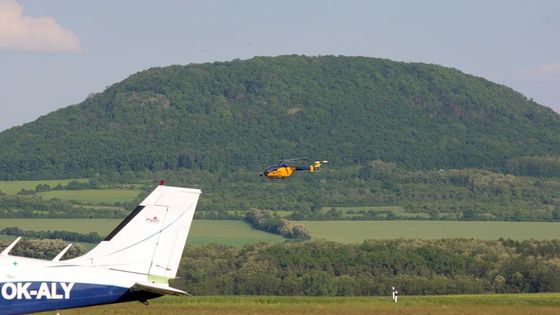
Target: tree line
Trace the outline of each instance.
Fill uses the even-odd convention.
[[[346,244],[324,241],[288,242],[281,244],[258,243],[237,247],[221,245],[188,245],[184,251],[178,274],[172,285],[179,287],[194,295],[296,295],[319,296],[356,296],[389,295],[392,286],[398,287],[401,294],[412,295],[492,293],[513,293],[560,292],[560,240],[538,241],[534,240],[520,241],[507,240],[485,241],[469,239],[422,240],[400,240],[368,241],[357,244]],[[51,259],[67,245],[59,240],[22,240],[14,249],[12,254],[44,259]],[[63,259],[68,259],[85,253],[84,248],[78,245],[72,248]],[[0,248],[6,247],[10,242],[0,240]]]
[[[59,239],[54,240],[48,239],[21,239],[10,253],[10,255],[19,256],[38,259],[51,260],[65,248],[69,244]],[[70,259],[86,254],[86,249],[81,245],[77,244],[73,244],[63,257],[63,259]],[[9,245],[11,241],[1,240],[0,243],[0,248],[3,249]]]
[[[17,227],[8,227],[0,230],[0,235],[4,235],[30,238],[43,239],[55,239],[72,242],[78,242],[91,243],[96,244],[102,241],[104,239],[99,234],[95,232],[91,232],[86,234],[74,232],[64,231],[43,231],[23,230]]]
[[[131,206],[115,208],[116,209],[99,208],[92,206],[82,206],[73,204],[72,202],[54,198],[52,199],[44,199],[40,196],[32,195],[4,195],[0,197],[0,217],[3,218],[123,218],[128,214],[133,207]]]
[[[485,241],[462,239],[443,240],[411,240],[365,241],[360,244],[345,244],[323,241],[311,241],[300,243],[270,244],[253,244],[239,248],[220,245],[187,246],[179,271],[179,280],[173,280],[174,284],[196,295],[307,295],[348,296],[389,295],[392,286],[398,287],[400,293],[410,295],[540,292],[560,292],[560,241],[513,241],[509,240]]]
[[[311,237],[306,227],[300,223],[295,224],[280,216],[275,214],[271,211],[265,211],[258,209],[251,209],[245,214],[244,220],[257,229],[280,235],[287,238],[297,240],[309,240]]]

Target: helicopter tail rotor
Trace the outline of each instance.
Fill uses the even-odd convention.
[[[322,165],[323,164],[328,163],[328,161],[324,160],[322,161],[315,161],[313,165],[310,167],[312,171],[318,171],[318,170]]]

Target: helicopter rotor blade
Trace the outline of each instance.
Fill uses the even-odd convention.
[[[297,158],[282,159],[281,158],[280,163],[287,162],[293,162],[301,160],[307,159],[307,157],[299,157]]]

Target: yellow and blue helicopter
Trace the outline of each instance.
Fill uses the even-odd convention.
[[[294,162],[298,160],[305,159],[303,158],[296,159],[281,160],[278,164],[272,165],[268,167],[260,173],[260,176],[264,176],[269,179],[286,179],[291,176],[297,171],[306,171],[313,172],[320,168],[324,164],[329,162],[327,161],[315,161],[312,165],[306,166],[296,166]]]

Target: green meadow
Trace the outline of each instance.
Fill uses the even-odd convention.
[[[454,238],[471,238],[485,240],[495,240],[499,238],[507,238],[516,240],[533,239],[555,239],[560,238],[560,222],[525,222],[465,221],[303,221],[302,223],[308,228],[313,238],[349,243],[354,242],[360,242],[365,239],[383,239],[408,238],[431,239]]]
[[[242,221],[210,220],[194,220],[189,235],[187,243],[192,245],[197,244],[207,244],[214,243],[238,246],[262,241],[269,242],[281,242],[285,240],[278,235],[268,233],[258,230],[252,229],[249,225]],[[103,236],[107,235],[122,221],[118,219],[0,219],[0,230],[7,227],[18,227],[24,230],[46,231],[47,230],[62,230],[72,232],[84,233],[95,232]]]
[[[50,199],[57,198],[62,200],[71,201],[81,204],[92,204],[96,205],[105,204],[111,204],[134,201],[142,191],[135,188],[136,186],[132,185],[125,188],[80,189],[82,190],[53,190],[37,193],[35,194],[45,199]],[[64,186],[73,181],[85,182],[89,179],[65,179],[63,180],[38,180],[16,181],[0,181],[0,191],[7,194],[16,194],[22,190],[35,190],[38,185],[46,184],[53,188],[60,184]]]
[[[23,219],[0,219],[0,229],[8,227],[17,227],[23,230],[44,231],[52,231],[57,230],[80,233],[87,234],[85,233],[96,232],[103,236],[108,234],[123,220],[117,219],[34,219],[27,218]]]
[[[141,190],[116,188],[114,189],[96,189],[74,190],[55,190],[37,193],[45,199],[50,199],[55,198],[83,203],[94,204],[113,204],[117,202],[126,202],[134,200],[140,194]]]
[[[408,238],[431,239],[454,238],[469,238],[487,240],[495,240],[501,238],[518,240],[531,239],[560,239],[560,223],[542,222],[481,222],[459,221],[303,221],[302,223],[308,228],[313,239],[323,239],[345,243],[360,242],[366,239],[383,239]],[[239,246],[245,244],[263,241],[268,242],[280,242],[285,240],[277,235],[253,229],[243,221],[227,220],[194,220],[192,226],[188,240],[188,244],[204,244],[215,243]],[[96,232],[103,236],[111,232],[122,220],[116,219],[1,219],[0,224],[0,229],[12,226],[16,226],[24,230],[62,230],[83,233]]]
[[[214,243],[238,246],[264,241],[265,242],[283,242],[284,240],[281,236],[254,229],[248,224],[242,221],[226,220],[194,220],[188,238],[187,243],[191,245],[208,244]]]
[[[6,181],[0,181],[0,191],[1,191],[7,194],[15,194],[23,189],[28,190],[35,190],[36,187],[41,184],[46,184],[51,187],[55,187],[60,184],[64,186],[73,181],[85,182],[88,179],[61,179],[59,180],[28,180]]]
[[[146,306],[138,302],[101,306],[63,311],[66,315],[129,314],[143,315],[148,314],[169,314],[216,315],[229,314],[233,315],[276,314],[317,314],[321,315],[348,314],[354,315],[377,314],[421,315],[458,314],[477,315],[482,314],[527,315],[542,314],[560,314],[560,294],[554,293],[546,294],[505,294],[501,295],[491,294],[469,295],[433,296],[400,296],[398,304],[393,303],[390,297],[289,297],[267,296],[218,296],[196,297],[165,297],[151,300],[150,305]]]

